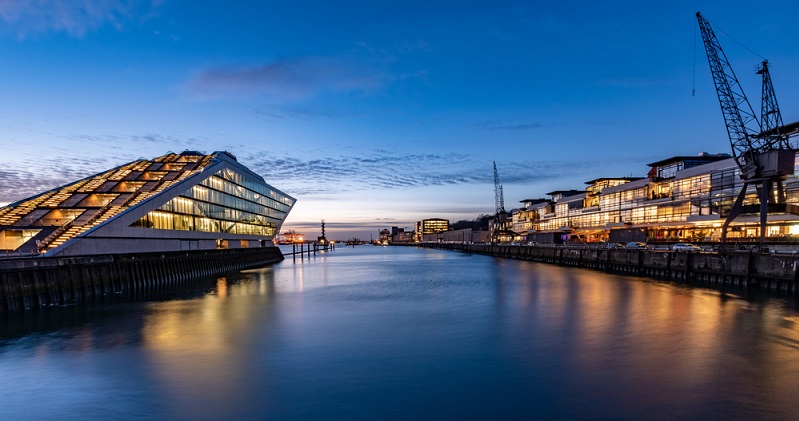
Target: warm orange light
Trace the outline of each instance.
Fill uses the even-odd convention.
[[[223,299],[227,297],[227,281],[225,277],[222,277],[217,279],[217,294],[220,299]]]

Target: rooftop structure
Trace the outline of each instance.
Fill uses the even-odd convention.
[[[651,173],[657,177],[662,178],[667,178],[674,177],[677,171],[679,171],[697,166],[706,164],[731,158],[730,154],[713,154],[701,153],[694,156],[676,156],[648,164],[652,169]]]
[[[0,250],[8,253],[57,255],[61,256],[258,247],[273,246],[273,239],[295,202],[294,198],[270,186],[265,180],[242,165],[228,152],[203,153],[190,151],[170,153],[150,160],[140,159],[0,208]]]

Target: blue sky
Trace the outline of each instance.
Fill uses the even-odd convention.
[[[596,1],[370,1],[272,1],[0,0],[0,205],[141,157],[151,158],[168,152],[229,150],[271,184],[299,199],[285,226],[316,236],[321,219],[334,238],[369,237],[385,226],[410,227],[421,218],[471,219],[494,210],[492,162],[496,160],[508,209],[553,190],[585,188],[584,182],[599,177],[644,176],[648,163],[676,155],[726,152],[730,149],[694,15],[698,9],[711,21],[754,108],[759,110],[760,82],[753,68],[767,57],[785,122],[799,121],[799,35],[796,28],[799,2],[676,1],[672,2]]]

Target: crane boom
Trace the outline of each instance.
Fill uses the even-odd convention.
[[[763,131],[757,118],[716,36],[709,23],[698,11],[696,15],[702,36],[713,79],[733,152],[745,178],[751,178],[756,170],[753,153],[762,149],[756,136]]]

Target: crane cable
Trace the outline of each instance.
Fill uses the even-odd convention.
[[[766,58],[757,53],[740,42],[738,41],[723,30],[723,29],[712,23],[710,24],[713,26],[733,41],[754,55],[758,57],[763,60],[766,60]]]
[[[697,34],[697,25],[693,25],[694,27],[694,32],[693,55],[693,64],[692,87],[692,96],[695,96],[696,84],[696,56]]]
[[[694,34],[693,57],[693,69],[692,92],[692,96],[695,96],[696,82],[696,56],[697,34],[697,25],[694,25]],[[763,60],[767,59],[738,41],[727,33],[721,28],[711,22],[705,18],[710,24],[733,41],[754,55],[762,59]]]

